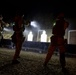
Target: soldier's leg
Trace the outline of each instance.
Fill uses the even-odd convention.
[[[51,58],[55,49],[56,49],[57,43],[57,37],[53,36],[50,38],[51,42],[48,48],[48,52],[45,59],[44,65],[45,67]]]
[[[19,54],[20,50],[19,43],[17,41],[16,46],[16,50],[15,51],[14,58],[12,59],[16,60]]]
[[[55,46],[49,45],[48,52],[45,59],[44,64],[45,67],[51,58],[55,49]]]
[[[19,42],[19,47],[18,58],[21,57],[19,56],[22,48],[22,42]]]
[[[25,37],[21,37],[19,43],[19,50],[18,57],[19,57],[21,49],[22,49],[22,45],[25,39]]]
[[[16,46],[16,48],[14,56],[12,62],[12,64],[16,64],[20,63],[17,59],[19,55],[20,51],[19,44],[17,41]]]
[[[65,50],[66,50],[64,45],[60,46],[59,47],[60,52],[59,50],[60,53],[60,63],[62,68],[65,68],[66,64],[65,55]]]

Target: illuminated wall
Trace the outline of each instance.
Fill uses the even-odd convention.
[[[69,30],[68,33],[68,44],[76,44],[76,30]]]

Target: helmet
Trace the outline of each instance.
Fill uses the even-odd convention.
[[[59,19],[64,18],[64,13],[59,13],[57,17]]]

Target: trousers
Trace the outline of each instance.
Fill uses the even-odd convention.
[[[65,41],[63,37],[56,36],[52,36],[51,38],[51,42],[48,48],[48,50],[45,61],[45,64],[47,64],[51,58],[55,50],[58,49],[59,51],[59,58],[61,66],[64,67],[66,65],[65,56],[65,50],[66,52],[65,45]]]

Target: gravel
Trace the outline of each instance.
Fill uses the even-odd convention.
[[[55,55],[53,55],[47,66],[48,67],[44,67],[43,64],[43,63],[45,59],[46,53],[44,54],[42,54],[34,52],[21,51],[20,56],[20,58],[18,60],[21,62],[19,64],[13,65],[11,64],[15,49],[14,51],[14,49],[0,48],[0,75],[76,75],[76,58],[72,57],[74,58],[70,57],[66,57],[66,67],[67,71],[65,72],[66,73],[62,72],[61,67],[59,61],[59,56]]]

